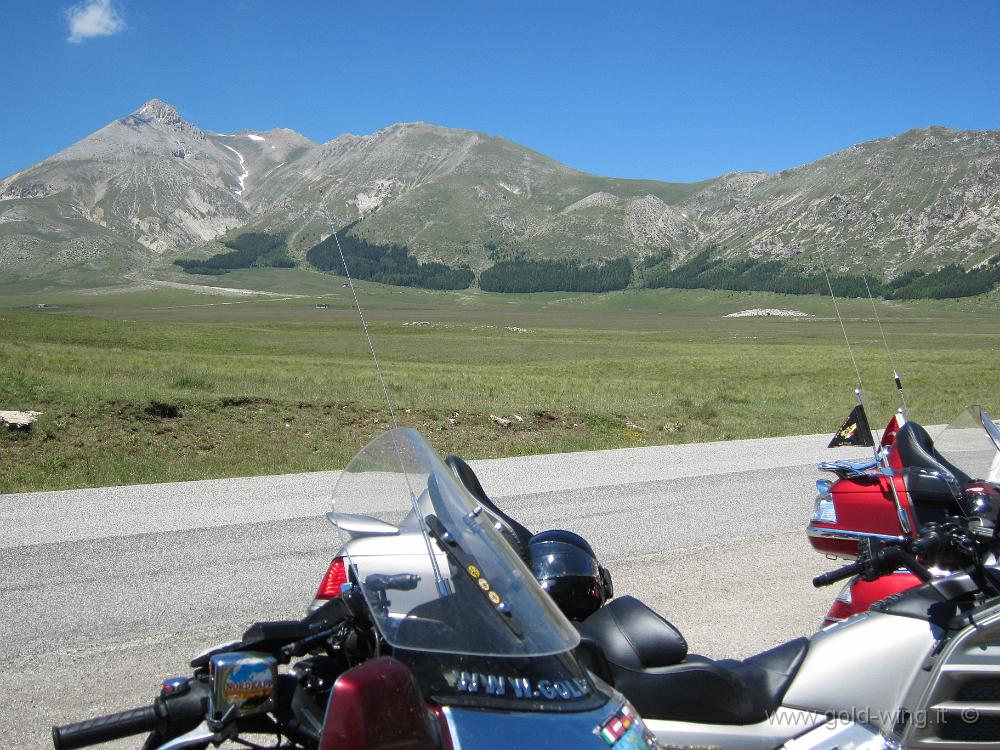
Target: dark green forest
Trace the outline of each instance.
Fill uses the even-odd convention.
[[[716,246],[709,246],[673,269],[669,251],[648,259],[634,268],[630,260],[622,258],[600,264],[584,265],[574,260],[528,260],[522,252],[504,257],[496,247],[485,246],[495,264],[481,273],[478,285],[485,291],[511,293],[562,291],[569,292],[607,292],[628,287],[702,289],[827,295],[829,291],[825,275],[780,261],[759,259],[715,259]],[[403,245],[373,243],[350,233],[353,223],[337,232],[352,277],[392,285],[444,290],[468,288],[476,278],[469,267],[454,268],[439,262],[419,263]],[[911,270],[887,282],[868,275],[870,294],[888,299],[955,298],[987,293],[1000,284],[1000,254],[977,269],[967,271],[952,263],[934,271]],[[286,251],[286,236],[251,232],[222,243],[231,250],[205,259],[180,259],[173,262],[188,273],[217,275],[241,268],[288,268],[296,266]],[[320,270],[344,273],[334,235],[310,248],[306,261]],[[842,297],[867,297],[864,276],[831,273],[829,280],[835,294]]]
[[[630,282],[632,275],[632,267],[629,260],[623,258],[600,265],[581,265],[573,261],[534,261],[521,259],[501,261],[483,271],[480,277],[480,288],[486,291],[513,293],[557,291],[600,292],[624,289]]]
[[[468,288],[475,278],[470,268],[453,268],[438,262],[420,263],[401,245],[371,243],[347,232],[353,225],[348,226],[311,248],[307,253],[307,261],[320,270],[344,273],[343,264],[337,246],[338,238],[352,278],[400,286],[409,286],[440,290]]]
[[[264,268],[268,267],[285,268],[294,267],[295,263],[287,254],[284,236],[261,233],[248,233],[222,243],[227,247],[232,248],[232,252],[220,253],[203,260],[180,259],[173,262],[188,273],[217,275],[225,273],[229,270],[245,268]]]
[[[779,261],[750,259],[716,261],[712,257],[715,248],[709,247],[672,270],[669,266],[669,255],[646,261],[638,270],[644,287],[652,288],[720,289],[738,291],[764,291],[789,294],[829,294],[827,279],[822,273],[811,273]],[[956,265],[949,265],[932,272],[910,271],[887,283],[868,276],[871,294],[889,299],[948,298],[971,296],[990,291],[1000,282],[1000,256],[996,256],[985,266],[975,270],[965,271]],[[831,274],[829,280],[835,294],[844,297],[866,297],[868,293],[862,276]]]
[[[911,272],[894,280],[883,294],[888,298],[906,299],[927,298],[939,299],[972,296],[990,291],[1000,283],[1000,256],[994,256],[986,266],[968,272],[956,265],[948,265],[932,273]],[[895,285],[906,275],[910,276],[905,283]]]

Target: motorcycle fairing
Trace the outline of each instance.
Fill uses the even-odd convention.
[[[394,655],[412,670],[426,697],[432,702],[440,705],[467,706],[509,711],[577,712],[593,710],[608,702],[608,691],[596,683],[570,653],[524,658],[434,654],[397,650]]]
[[[437,737],[432,736],[427,708],[411,673],[403,664],[390,657],[380,657],[365,662],[341,675],[331,691],[321,732],[319,750],[376,750],[389,747],[401,750],[432,750],[441,746]]]
[[[616,694],[616,700],[608,701],[603,707],[571,714],[531,713],[507,713],[448,706],[442,710],[452,738],[461,738],[454,750],[474,750],[478,748],[498,746],[513,748],[523,748],[544,746],[556,748],[592,748],[596,750],[653,750],[657,747],[648,723],[635,716],[633,724],[611,744],[602,734],[602,728],[615,718],[627,704],[621,696]]]
[[[919,748],[943,747],[990,748],[1000,744],[1000,724],[996,712],[1000,705],[1000,601],[992,599],[955,621],[964,620],[964,627],[947,640],[943,648],[935,653],[931,669],[922,672],[924,679],[916,681],[906,701],[910,716],[923,717],[923,721],[910,720],[902,729],[901,740],[906,747]]]
[[[782,701],[785,707],[836,716],[848,713],[854,717],[863,709],[865,718],[885,732],[892,730],[905,694],[925,660],[935,647],[940,632],[924,620],[873,612],[867,612],[813,634],[806,657]],[[878,664],[878,672],[872,672],[872,665]]]

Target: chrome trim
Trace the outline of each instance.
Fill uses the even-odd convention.
[[[815,526],[812,522],[807,527],[806,531],[808,536],[814,538],[821,538],[834,539],[846,541],[858,541],[863,539],[870,538],[880,541],[905,542],[909,537],[878,534],[838,529],[829,529]]]
[[[908,515],[903,507],[894,481],[890,480],[889,483],[893,500],[897,513],[897,518],[904,533],[908,535],[912,533],[912,529]]]

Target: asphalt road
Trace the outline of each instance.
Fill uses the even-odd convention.
[[[339,542],[336,532],[323,517],[337,472],[0,496],[0,641],[6,661],[0,673],[0,746],[26,748],[50,747],[49,726],[149,703],[165,676],[186,673],[189,659],[209,645],[235,638],[254,620],[300,617]],[[630,593],[649,603],[681,629],[695,653],[742,657],[814,630],[837,590],[813,590],[809,579],[838,565],[811,550],[803,530],[812,509],[817,460],[862,456],[857,450],[826,451],[827,434],[784,438],[490,460],[472,463],[488,493],[530,529],[567,528],[588,537],[615,579],[617,594]]]

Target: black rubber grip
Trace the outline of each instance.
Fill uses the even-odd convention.
[[[935,551],[942,546],[945,540],[944,536],[936,530],[932,530],[924,533],[909,545],[910,552],[915,555],[923,555]]]
[[[114,740],[129,736],[153,731],[158,727],[161,719],[155,706],[147,706],[62,726],[52,727],[52,737],[55,750],[71,750]]]
[[[409,574],[397,574],[393,575],[379,574],[369,574],[365,580],[365,587],[371,590],[376,591],[396,590],[407,591],[416,588],[420,579],[419,575]]]
[[[812,582],[815,587],[822,587],[853,576],[863,571],[865,566],[863,562],[859,561],[830,572],[822,574],[814,578]]]
[[[395,590],[406,591],[413,590],[418,584],[420,579],[420,575],[410,574],[397,574],[388,577],[388,588]]]

